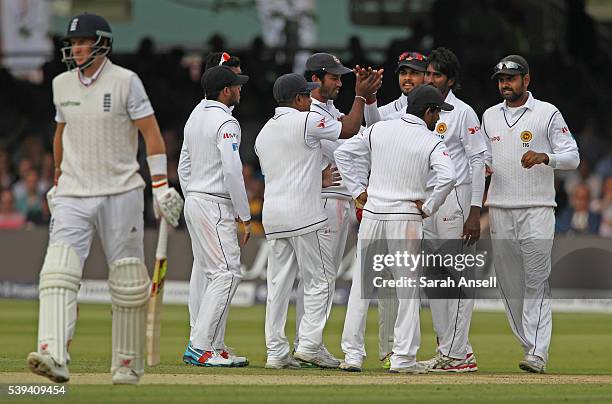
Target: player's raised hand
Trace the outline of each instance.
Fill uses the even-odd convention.
[[[524,168],[528,169],[538,164],[549,164],[549,156],[545,153],[539,153],[529,150],[523,155],[521,159],[521,163]]]
[[[322,188],[326,188],[340,185],[339,181],[341,180],[341,176],[338,171],[337,167],[331,167],[330,163],[322,172]]]

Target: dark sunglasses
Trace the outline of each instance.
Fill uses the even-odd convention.
[[[494,71],[495,73],[502,70],[514,70],[521,71],[521,72],[525,70],[524,66],[516,62],[510,61],[507,61],[503,62],[499,62],[496,66],[495,64]]]

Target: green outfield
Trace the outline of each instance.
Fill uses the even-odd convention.
[[[226,340],[238,353],[249,356],[251,367],[240,369],[214,369],[189,367],[180,361],[187,341],[189,328],[187,306],[165,306],[164,311],[161,366],[148,369],[141,386],[112,387],[109,383],[111,317],[109,305],[82,304],[76,334],[71,350],[73,377],[66,396],[59,399],[63,402],[161,402],[198,401],[227,402],[370,402],[374,401],[459,402],[514,402],[527,401],[550,402],[568,401],[579,402],[612,402],[612,316],[600,314],[555,314],[548,375],[526,375],[516,366],[523,355],[502,313],[474,313],[470,341],[478,357],[479,373],[459,375],[390,375],[380,369],[377,357],[377,312],[373,310],[368,317],[366,370],[361,374],[347,374],[342,372],[313,369],[294,371],[270,371],[263,369],[265,350],[263,327],[265,308],[260,305],[250,308],[231,308]],[[45,380],[30,375],[25,366],[25,356],[36,346],[37,302],[0,299],[0,385],[5,385],[0,396],[0,402],[29,402],[33,396],[18,398],[6,396],[6,384],[41,382]],[[345,307],[334,307],[325,334],[325,340],[330,351],[341,357],[340,340]],[[434,353],[435,343],[429,311],[423,310],[421,317],[422,342],[419,357],[425,359]],[[288,336],[293,337],[293,309],[289,317]]]

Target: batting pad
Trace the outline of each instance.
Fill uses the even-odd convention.
[[[49,353],[55,361],[62,365],[66,363],[66,340],[71,337],[69,329],[73,330],[76,320],[76,300],[82,274],[82,267],[80,259],[72,247],[66,244],[49,244],[40,276],[39,287],[39,295],[40,305],[39,312],[38,353]]]
[[[144,373],[145,327],[146,321],[146,305],[149,299],[150,287],[150,281],[147,270],[141,260],[137,258],[124,258],[114,262],[110,267],[109,282],[112,304],[112,347],[113,347],[111,372],[115,371],[118,367],[123,366],[130,368],[140,376]]]

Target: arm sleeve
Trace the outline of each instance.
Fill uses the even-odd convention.
[[[443,142],[439,142],[432,151],[430,155],[430,167],[435,172],[436,178],[436,183],[432,193],[428,199],[424,203],[422,208],[423,212],[430,216],[437,211],[453,188],[456,183],[456,175],[454,167],[449,154]]]
[[[185,137],[182,146],[177,170],[179,179],[180,186],[184,197],[186,197],[187,187],[191,173],[191,161],[186,139]]]
[[[251,220],[250,209],[242,172],[242,165],[239,153],[239,144],[241,135],[241,131],[240,127],[236,121],[230,121],[220,127],[217,136],[217,146],[220,152],[225,186],[228,190],[235,211],[242,221]]]
[[[310,111],[306,119],[305,138],[306,144],[310,147],[318,147],[321,140],[326,140],[335,141],[339,138],[342,128],[342,123],[336,119],[324,116],[316,112]]]
[[[372,104],[364,106],[364,113],[366,124],[366,126],[370,126],[375,123],[382,120],[386,120],[389,115],[397,113],[398,111],[405,110],[407,105],[407,97],[402,95],[399,98],[392,102],[378,108],[377,103]]]
[[[65,123],[65,119],[61,111],[61,109],[56,106],[56,108],[55,121],[58,123]]]
[[[569,170],[578,168],[580,160],[577,144],[560,112],[556,111],[552,117],[548,129],[548,136],[552,151],[552,153],[548,153],[549,161],[548,165],[554,169]]]
[[[463,131],[461,137],[463,146],[469,161],[471,176],[471,206],[481,207],[485,184],[485,170],[484,168],[485,154],[487,150],[487,144],[477,116],[472,109],[468,109],[465,113],[462,128]]]
[[[370,127],[362,134],[357,134],[343,143],[334,153],[335,161],[343,180],[344,184],[353,197],[357,198],[360,194],[366,190],[368,182],[368,176],[370,165],[370,143],[369,138],[371,131]]]
[[[145,90],[141,80],[136,74],[133,74],[130,80],[130,86],[127,103],[128,114],[129,114],[131,120],[137,120],[154,114],[154,111]]]
[[[482,202],[484,194],[485,184],[485,151],[482,152],[469,157],[469,161],[471,172],[471,206],[482,207]]]

